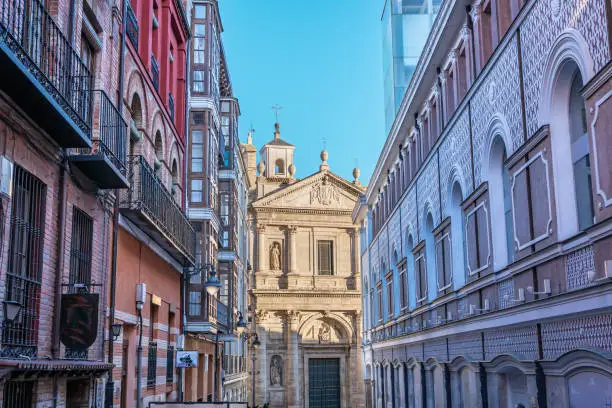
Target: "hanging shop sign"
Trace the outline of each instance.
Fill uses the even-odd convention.
[[[198,367],[198,351],[176,351],[176,368],[185,368]]]
[[[60,340],[67,348],[77,350],[84,350],[90,347],[95,341],[97,337],[98,325],[99,294],[84,293],[86,294],[66,294],[62,295],[60,316]]]

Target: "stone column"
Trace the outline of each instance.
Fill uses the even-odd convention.
[[[268,267],[266,264],[267,256],[266,258],[265,235],[265,229],[266,229],[265,225],[258,225],[257,228],[258,238],[257,242],[258,254],[258,258],[257,271],[262,272],[268,269]]]
[[[253,368],[253,370],[256,376],[255,380],[256,396],[255,404],[261,406],[267,401],[268,368],[267,349],[267,336],[265,328],[261,323],[266,320],[267,312],[262,312],[258,311],[256,318],[257,327],[256,330],[260,344],[259,349],[256,351],[257,355],[257,359]]]
[[[299,357],[298,334],[299,312],[290,310],[286,314],[286,325],[287,335],[286,339],[287,343],[287,352],[286,365],[287,369],[286,378],[286,382],[287,408],[301,408],[301,394],[299,372]]]
[[[291,274],[295,274],[298,272],[297,261],[297,226],[287,226],[287,236],[289,243],[289,261],[290,259],[289,272]]]

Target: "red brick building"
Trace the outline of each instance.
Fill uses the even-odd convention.
[[[117,33],[119,22],[112,13],[119,5],[95,0],[42,2],[33,0],[26,2],[4,2],[0,7],[0,129],[2,174],[0,185],[0,297],[3,301],[0,352],[0,387],[2,406],[14,408],[37,406],[90,406],[102,403],[104,396],[104,377],[111,366],[106,360],[104,349],[106,335],[104,313],[108,295],[108,271],[110,266],[113,189],[127,188],[126,167],[127,126],[118,107],[118,71],[121,40]]]

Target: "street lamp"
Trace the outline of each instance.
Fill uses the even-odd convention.
[[[4,300],[3,303],[3,317],[5,322],[12,324],[17,318],[23,306],[19,302],[12,300]]]
[[[207,292],[210,296],[215,296],[219,291],[221,287],[222,286],[220,281],[216,278],[216,273],[213,265],[210,265],[210,272],[208,277],[204,284],[204,286]]]
[[[251,343],[251,347],[252,351],[251,355],[252,365],[251,369],[252,385],[252,406],[255,407],[256,395],[256,383],[255,379],[256,375],[256,362],[257,358],[256,355],[256,351],[261,344],[259,340],[256,331],[255,333],[245,334],[245,340],[247,340],[251,337],[254,337],[254,339]]]

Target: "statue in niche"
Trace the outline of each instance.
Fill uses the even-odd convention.
[[[283,364],[282,359],[279,355],[272,356],[270,367],[270,381],[272,386],[282,386],[282,376]]]
[[[281,250],[280,245],[278,242],[274,242],[271,247],[270,252],[270,269],[273,270],[281,270]]]
[[[319,339],[319,343],[326,344],[324,343],[329,343],[331,340],[331,329],[329,325],[325,323],[323,323],[319,329],[318,337]]]

